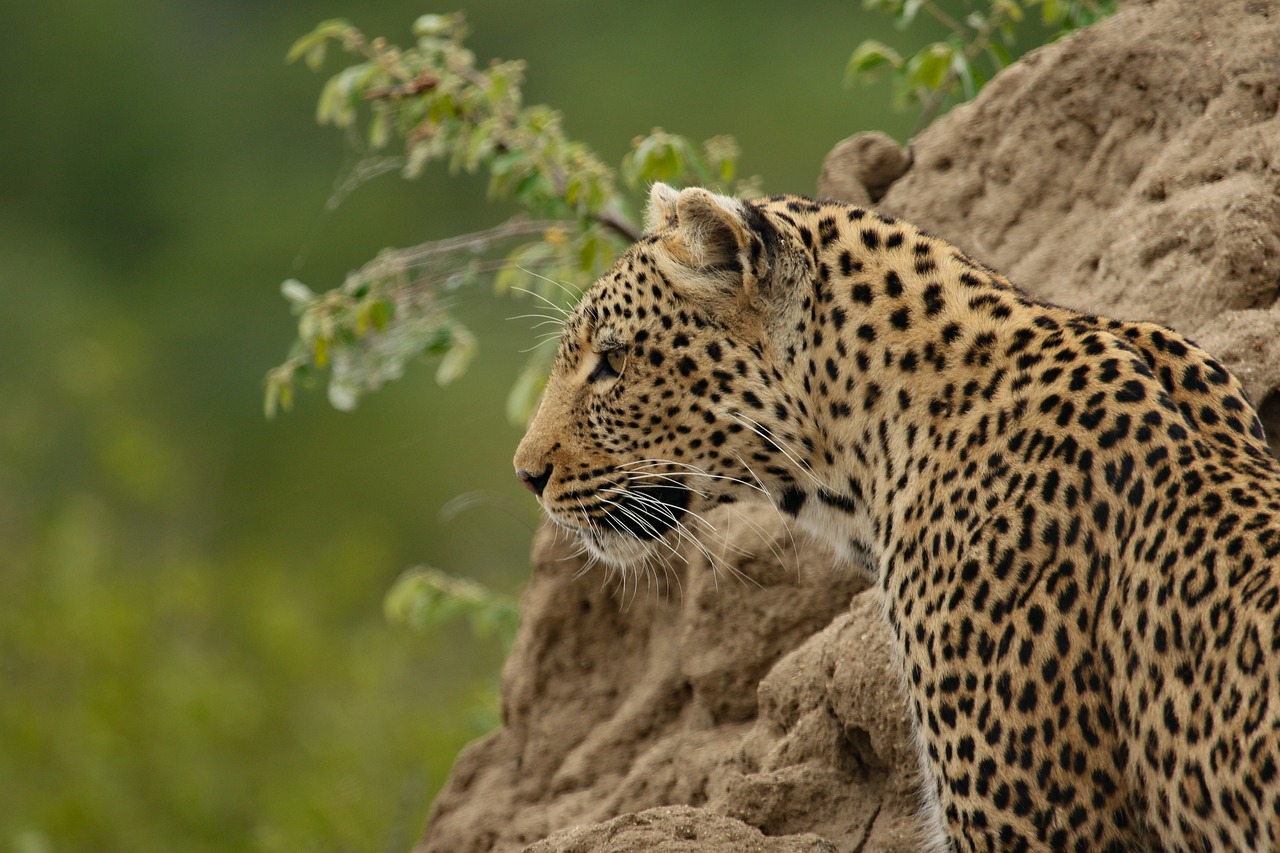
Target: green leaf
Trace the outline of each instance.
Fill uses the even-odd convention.
[[[278,387],[278,395],[280,408],[285,411],[291,411],[293,406],[293,385],[289,382],[282,382]]]
[[[687,139],[656,128],[647,136],[635,141],[631,152],[624,158],[623,167],[624,180],[631,186],[657,181],[684,183],[688,172],[698,167],[698,158]]]
[[[331,380],[327,390],[327,395],[331,406],[340,411],[347,412],[352,411],[356,408],[361,390],[349,382],[340,381],[335,378]]]
[[[846,68],[845,79],[846,86],[856,82],[870,82],[876,74],[886,66],[901,70],[904,62],[900,54],[892,48],[876,40],[868,39],[859,44],[851,56]]]
[[[378,67],[370,63],[364,63],[343,70],[328,81],[322,91],[317,107],[317,121],[321,124],[329,123],[340,128],[348,127],[354,122],[356,115],[355,107],[361,90],[369,85],[373,77],[380,73]]]
[[[322,88],[320,97],[317,102],[316,113],[316,122],[322,125],[331,123],[337,126],[341,126],[335,117],[342,110],[342,95],[338,76],[330,78]]]
[[[436,380],[441,386],[448,385],[464,374],[475,354],[477,347],[475,339],[472,334],[462,327],[455,327],[449,348],[444,354],[437,369]]]
[[[384,597],[384,613],[388,622],[421,631],[435,629],[460,616],[467,616],[475,636],[482,638],[497,635],[508,648],[518,626],[518,609],[512,597],[494,591],[472,580],[451,575],[429,567],[416,567],[403,573]]]
[[[285,299],[295,306],[307,306],[315,297],[314,293],[303,283],[295,279],[289,279],[281,284],[281,292]]]
[[[308,49],[305,54],[305,62],[309,69],[313,71],[318,71],[323,66],[326,55],[326,43],[322,41],[317,43]]]
[[[321,23],[310,33],[298,39],[291,47],[286,57],[286,62],[291,63],[302,57],[313,71],[318,70],[324,60],[326,43],[331,39],[342,40],[354,29],[346,20],[334,19]]]
[[[521,150],[509,150],[495,156],[490,163],[490,173],[495,176],[504,177],[512,172],[517,171],[528,162],[528,154]]]
[[[540,209],[554,197],[550,185],[542,174],[535,172],[524,177],[516,183],[513,194],[516,200],[529,207]]]
[[[1015,0],[997,0],[993,7],[993,13],[999,12],[1015,23],[1020,23],[1025,17],[1024,11],[1020,3]]]
[[[957,51],[954,58],[952,68],[954,73],[960,84],[965,99],[972,99],[976,94],[979,87],[975,78],[975,68],[962,51]]]
[[[265,417],[269,420],[274,419],[278,409],[280,397],[280,384],[269,376],[266,386],[264,404],[264,411]]]
[[[939,42],[930,45],[913,55],[906,65],[907,82],[914,87],[919,87],[932,91],[938,91],[945,82],[956,52],[955,47],[949,43]]]
[[[411,30],[416,37],[423,38],[452,38],[456,36],[462,23],[462,17],[458,14],[449,15],[433,14],[425,14],[420,16],[414,21]]]
[[[539,399],[546,384],[547,368],[551,358],[548,353],[537,353],[526,364],[508,393],[506,404],[506,414],[512,425],[523,426],[527,424],[537,406]]]
[[[905,0],[899,15],[898,25],[900,29],[906,29],[910,27],[923,4],[923,0]]]

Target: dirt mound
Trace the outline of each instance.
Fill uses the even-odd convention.
[[[913,831],[915,754],[877,600],[856,571],[792,536],[772,509],[748,507],[711,516],[724,540],[685,550],[688,561],[623,590],[586,575],[571,546],[544,528],[537,537],[520,635],[503,674],[504,727],[464,750],[434,808],[419,853],[495,850],[576,851],[632,850],[907,851],[919,849]],[[1028,57],[995,79],[976,101],[939,120],[914,142],[909,162],[883,137],[861,136],[840,145],[824,165],[819,193],[874,203],[956,242],[1028,289],[1055,302],[1131,319],[1157,319],[1189,335],[1225,360],[1260,404],[1274,447],[1280,431],[1280,13],[1264,0],[1167,0],[1129,6],[1114,18]]]
[[[773,509],[760,504],[708,515],[722,536],[673,560],[670,569],[626,590],[579,572],[584,562],[574,545],[547,527],[535,539],[532,577],[524,595],[522,627],[503,679],[504,728],[465,749],[436,805],[421,851],[516,850],[557,830],[669,804],[688,804],[743,821],[769,837],[809,831],[846,835],[874,813],[893,769],[911,763],[901,749],[908,735],[878,618],[861,571],[833,568],[832,556],[792,537]],[[880,660],[861,677],[875,690],[857,692],[852,710],[828,708],[825,700],[847,667],[829,648],[835,642],[857,658],[874,634]],[[601,836],[593,831],[559,836],[566,846],[539,849],[616,849],[582,844]],[[680,821],[649,820],[645,833],[679,831]],[[905,805],[911,794],[909,780],[895,786]],[[769,846],[760,850],[819,849],[811,846]],[[750,849],[734,843],[701,849]],[[850,612],[852,601],[868,603]]]

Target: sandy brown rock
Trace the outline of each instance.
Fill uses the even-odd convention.
[[[605,849],[615,853],[647,853],[659,850],[671,853],[701,853],[708,850],[732,850],[744,853],[835,853],[835,847],[812,833],[779,837],[771,837],[739,821],[704,810],[683,806],[668,806],[625,815],[602,823],[564,830],[528,848],[528,853],[581,853]]]
[[[855,135],[838,143],[824,161],[817,185],[818,197],[842,200],[855,204],[864,205],[879,202],[892,184],[902,177],[912,164],[910,154],[891,138],[878,130]]]
[[[915,814],[918,808],[916,758],[878,593],[871,589],[855,597],[850,609],[784,659],[759,683],[760,717],[741,742],[747,773],[722,777],[707,806],[778,835],[812,830],[833,841],[839,850],[916,851],[922,847]]]
[[[464,750],[437,801],[420,851],[517,850],[560,829],[669,804],[702,805],[729,780],[753,772],[740,748],[758,715],[758,685],[780,660],[831,622],[868,583],[861,572],[833,567],[833,557],[814,546],[794,540],[774,509],[756,505],[710,513],[707,520],[720,531],[719,540],[684,549],[689,565],[673,558],[671,567],[625,587],[598,572],[579,577],[584,562],[576,547],[547,526],[535,538],[532,578],[522,600],[522,626],[503,677],[504,727]]]
[[[915,753],[879,602],[853,567],[833,567],[830,556],[792,538],[774,512],[759,506],[712,516],[725,542],[683,549],[690,560],[623,588],[596,569],[578,578],[582,560],[548,528],[538,533],[518,641],[503,673],[504,726],[464,751],[434,806],[419,853],[533,849],[537,851],[764,850],[916,851]],[[910,168],[900,176],[903,152],[879,137],[860,136],[839,145],[823,167],[821,194],[875,204],[954,241],[1038,295],[1074,307],[1127,318],[1158,320],[1190,335],[1232,367],[1260,407],[1274,448],[1280,442],[1280,10],[1270,0],[1166,0],[1131,4],[1111,20],[1030,55],[995,79],[976,101],[944,116],[913,142]]]

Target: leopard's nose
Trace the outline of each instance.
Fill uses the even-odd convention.
[[[541,475],[535,475],[525,469],[517,469],[516,475],[526,487],[537,496],[541,496],[546,486],[550,479],[553,469],[551,465],[548,465]]]

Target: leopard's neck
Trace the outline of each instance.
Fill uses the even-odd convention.
[[[779,506],[845,556],[875,563],[892,550],[892,539],[912,513],[921,489],[929,488],[930,460],[944,453],[965,453],[1025,414],[1029,381],[1009,364],[1030,368],[1018,355],[1028,343],[1025,328],[1040,325],[1047,336],[1070,320],[1071,312],[1030,301],[1001,278],[978,265],[948,245],[893,220],[876,219],[866,227],[862,245],[814,246],[814,274],[802,299],[805,307],[783,358],[793,369],[787,378],[796,429],[778,440],[795,470],[790,483],[775,497]],[[1008,475],[1007,465],[986,455],[971,464],[989,467],[992,478]]]

